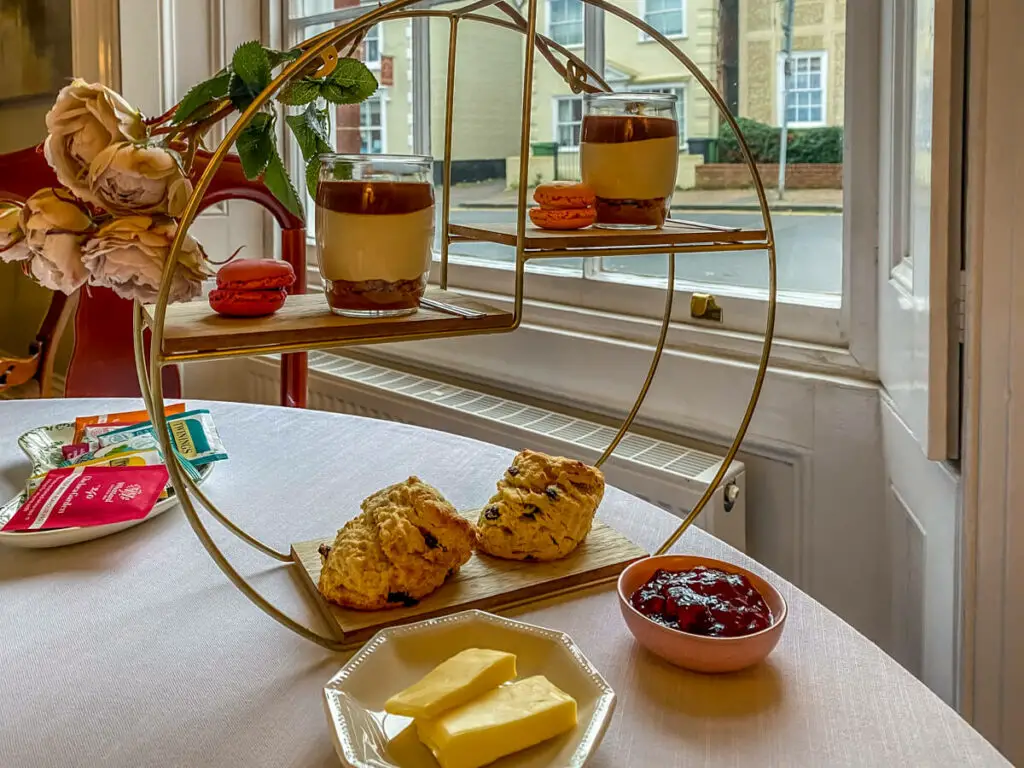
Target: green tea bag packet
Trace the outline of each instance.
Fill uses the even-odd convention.
[[[151,428],[144,430],[139,430],[137,434],[133,434],[101,448],[97,440],[92,450],[61,462],[58,466],[64,467],[93,462],[100,459],[112,458],[119,454],[154,451],[162,458],[162,452],[155,434]],[[194,480],[198,480],[200,475],[199,470],[175,450],[187,474]],[[125,426],[117,429],[127,429]],[[133,427],[141,425],[129,425]]]
[[[228,455],[217,431],[211,415],[207,409],[198,409],[167,417],[167,428],[176,454],[186,462],[186,470],[189,464],[194,468],[210,463],[227,459]],[[98,437],[102,449],[125,443],[142,436],[150,436],[155,440],[155,433],[151,421],[114,430]]]

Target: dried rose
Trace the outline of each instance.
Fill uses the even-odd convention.
[[[32,254],[25,241],[25,237],[20,225],[21,213],[21,206],[15,203],[7,202],[0,202],[0,261],[8,262],[21,261],[31,258]]]
[[[129,142],[121,142],[110,145],[97,155],[91,166],[89,177],[90,196],[98,205],[115,214],[163,213],[173,216],[181,215],[192,191],[192,186],[182,170],[176,155],[161,147],[136,145]]]
[[[163,216],[143,216],[139,215],[114,219],[101,227],[85,245],[82,258],[90,274],[92,284],[111,288],[121,297],[148,303],[155,301],[160,285],[162,274],[178,225],[174,220]],[[201,294],[201,282],[209,274],[204,265],[204,254],[199,243],[190,236],[185,235],[177,266],[172,282],[169,301],[187,301]]]
[[[30,270],[32,274],[44,287],[70,294],[79,288],[89,276],[82,262],[81,246],[93,227],[93,221],[81,203],[73,198],[65,191],[47,188],[39,191],[27,200],[20,214],[20,226],[25,236],[25,242],[32,255]]]
[[[44,147],[46,159],[54,170],[60,182],[80,197],[91,202],[88,187],[89,168],[96,157],[112,143],[124,141],[142,141],[146,135],[146,129],[140,114],[117,93],[100,84],[90,84],[80,79],[75,79],[59,93],[55,103],[46,116],[48,135]]]

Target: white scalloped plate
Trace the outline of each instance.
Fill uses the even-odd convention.
[[[149,520],[178,505],[178,503],[174,495],[157,503],[146,518],[101,526],[65,528],[30,532],[0,532],[0,544],[13,547],[30,548],[50,548],[70,545],[111,535]],[[73,439],[75,426],[72,422],[35,428],[24,434],[18,439],[18,444],[31,461],[31,476],[57,467],[63,458],[60,450],[62,445],[70,444]],[[23,492],[0,507],[0,527],[6,524],[25,500],[25,493]],[[207,464],[200,468],[198,483],[204,482],[212,470],[213,464]]]
[[[578,701],[578,725],[573,731],[493,763],[494,768],[581,768],[598,747],[614,711],[615,693],[567,634],[473,610],[380,631],[354,656],[324,688],[325,708],[340,758],[350,768],[437,768],[438,764],[428,749],[418,741],[411,719],[387,714],[383,711],[385,699],[415,682],[438,664],[459,651],[475,647],[502,650],[516,654],[518,678],[541,674]]]

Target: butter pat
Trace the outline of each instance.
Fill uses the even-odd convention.
[[[432,751],[442,768],[479,768],[502,757],[538,744],[573,728],[577,722],[576,701],[543,676],[533,676],[498,688],[433,720],[416,720],[419,739]]]
[[[390,698],[385,705],[386,713],[417,718],[433,718],[448,710],[475,699],[516,676],[516,658],[514,654],[488,649],[467,649],[444,661],[415,684]]]

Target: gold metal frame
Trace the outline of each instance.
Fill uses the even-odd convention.
[[[163,341],[172,276],[178,264],[182,243],[198,212],[203,196],[240,133],[286,83],[332,63],[340,49],[376,23],[406,18],[446,18],[451,26],[446,77],[442,212],[441,288],[447,288],[449,247],[456,239],[450,232],[451,151],[454,119],[455,63],[458,34],[463,21],[486,23],[519,32],[526,37],[522,106],[513,321],[509,326],[485,332],[508,332],[517,329],[523,318],[525,265],[528,260],[561,256],[587,257],[667,253],[668,271],[665,307],[653,357],[635,402],[597,464],[604,463],[629,431],[653,383],[666,342],[673,306],[676,253],[763,250],[768,253],[769,293],[764,342],[750,398],[734,438],[718,471],[692,510],[655,553],[665,553],[697,518],[723,479],[744,438],[758,402],[768,365],[776,313],[776,256],[773,230],[765,190],[742,133],[718,91],[696,65],[656,29],[606,0],[583,0],[637,27],[668,50],[713,99],[721,116],[733,129],[756,190],[766,236],[759,242],[637,247],[605,247],[528,253],[526,247],[526,219],[533,75],[536,51],[540,53],[576,93],[610,91],[608,84],[577,55],[536,31],[538,0],[528,0],[526,17],[504,0],[478,0],[456,10],[408,9],[419,0],[392,0],[350,22],[320,34],[302,44],[302,54],[283,69],[229,129],[195,185],[163,269],[161,286],[150,323],[149,366],[146,360],[144,334],[147,325],[141,304],[134,307],[135,359],[143,397],[165,455],[173,456],[166,424],[161,372],[164,366],[187,360],[214,359],[240,353],[231,350],[191,354],[164,354]],[[320,634],[291,618],[267,600],[237,572],[208,532],[193,499],[236,536],[276,561],[292,562],[289,553],[279,551],[247,533],[219,510],[176,462],[168,463],[169,476],[188,521],[205,549],[233,584],[268,615],[296,633],[328,649],[344,650],[342,641]],[[444,333],[410,333],[386,338],[390,342],[473,334],[469,330]],[[251,355],[315,348],[297,343],[257,347],[245,351]],[[508,18],[477,13],[492,6]],[[348,343],[374,343],[373,338]],[[321,346],[342,346],[334,342]]]

